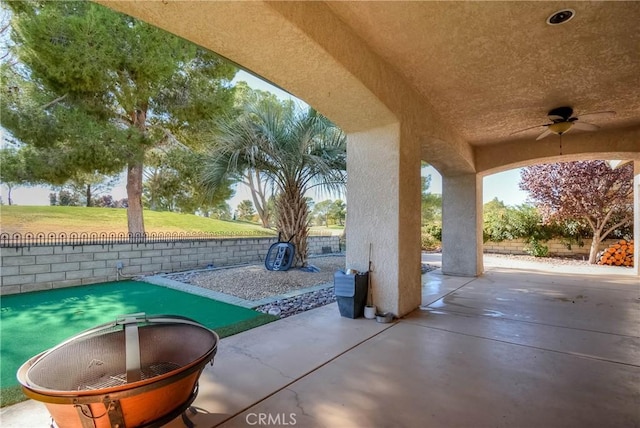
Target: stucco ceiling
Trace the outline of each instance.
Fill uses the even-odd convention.
[[[616,111],[615,117],[593,116],[587,120],[605,129],[640,125],[640,2],[351,2],[327,2],[331,10],[369,45],[372,50],[389,63],[435,107],[442,119],[459,132],[464,139],[473,145],[488,144],[515,138],[532,139],[542,131],[538,129],[510,136],[514,131],[548,122],[546,115],[550,109],[561,106],[572,106],[577,115],[606,110]],[[550,26],[545,21],[552,13],[565,8],[576,10],[574,17],[562,25]]]

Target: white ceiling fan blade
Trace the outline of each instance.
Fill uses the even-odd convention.
[[[598,111],[600,112],[595,112],[582,114],[577,116],[580,120],[586,117],[593,117],[604,118],[613,116],[617,115],[615,111]]]
[[[546,137],[552,133],[553,132],[549,129],[546,129],[545,131],[536,138],[536,141],[540,140]]]
[[[537,128],[540,128],[544,126],[547,126],[547,124],[540,124],[542,125],[538,125],[522,129],[515,131],[509,134],[510,135],[512,135],[526,131]]]
[[[576,121],[574,122],[573,123],[573,128],[580,130],[589,131],[595,131],[601,128],[597,126],[589,123],[577,121]]]

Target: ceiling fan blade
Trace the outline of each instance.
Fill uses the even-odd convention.
[[[538,125],[522,129],[515,131],[509,134],[509,135],[513,135],[519,133],[529,130],[546,126],[548,126],[548,124],[542,124]]]
[[[558,115],[548,115],[548,118],[553,121],[565,121],[566,119],[565,117]]]
[[[536,138],[536,141],[540,140],[546,137],[552,133],[553,132],[549,129],[546,129],[545,131]]]
[[[580,130],[589,131],[595,131],[599,129],[600,127],[589,123],[577,121],[573,122],[573,128]]]
[[[610,117],[616,115],[616,111],[598,111],[600,112],[595,112],[582,114],[577,116],[580,120],[586,117],[592,117],[596,116],[604,118],[606,117]]]

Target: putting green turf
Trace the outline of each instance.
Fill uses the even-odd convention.
[[[273,321],[278,318],[248,309],[168,288],[137,281],[115,282],[4,296],[0,299],[0,361],[2,406],[10,404],[14,399],[5,396],[5,392],[13,396],[19,383],[16,378],[17,368],[31,357],[82,331],[113,320],[124,314],[144,312],[148,315],[180,315],[188,317],[215,331],[223,337]]]

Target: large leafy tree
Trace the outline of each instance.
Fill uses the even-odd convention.
[[[170,211],[194,214],[198,212],[204,214],[226,205],[223,203],[233,195],[229,183],[225,183],[213,196],[207,196],[206,191],[202,186],[200,180],[203,164],[203,154],[198,151],[183,147],[175,147],[167,150],[161,149],[154,149],[147,155],[147,166],[145,170],[145,180],[143,188],[143,199],[145,206],[152,210],[159,211]]]
[[[346,179],[346,136],[326,118],[312,109],[301,111],[290,103],[284,103],[271,99],[260,99],[248,104],[242,114],[236,118],[222,123],[203,175],[203,180],[212,191],[227,177],[241,176],[248,170],[259,170],[276,191],[277,228],[285,240],[290,240],[296,247],[295,265],[305,265],[307,258],[307,241],[309,222],[309,208],[304,194],[314,186],[320,186],[329,191],[342,189]]]
[[[332,200],[325,200],[314,204],[312,211],[312,215],[316,218],[317,224],[321,226],[328,226],[329,213],[331,209],[333,202]]]
[[[615,230],[631,223],[633,214],[633,173],[631,164],[613,170],[606,161],[582,161],[574,162],[538,165],[525,168],[521,171],[520,188],[528,192],[531,199],[538,205],[546,221],[554,220],[558,221],[573,220],[584,222],[593,233],[589,261],[595,264],[600,242]]]
[[[439,194],[431,193],[430,188],[432,176],[429,174],[421,176],[421,204],[422,226],[431,226],[435,225],[440,226],[442,219],[442,196]],[[422,171],[429,165],[423,161],[421,164]]]
[[[316,224],[320,226],[329,226],[330,221],[343,227],[346,218],[347,208],[345,202],[339,199],[334,201],[329,199],[313,204],[311,211],[311,215],[316,219]]]
[[[237,209],[237,219],[245,221],[252,221],[255,214],[254,206],[250,200],[243,200],[238,204]]]
[[[66,187],[70,188],[71,192],[78,195],[78,199],[87,207],[91,207],[101,195],[110,191],[118,181],[119,177],[111,177],[95,172],[93,173],[79,173],[72,177]]]
[[[142,198],[143,169],[146,154],[153,148],[177,142],[189,145],[203,131],[202,124],[210,124],[212,118],[233,107],[233,94],[228,82],[236,72],[235,68],[203,49],[147,24],[90,2],[56,2],[17,1],[8,3],[13,12],[12,31],[17,62],[2,66],[3,88],[1,124],[12,132],[17,139],[37,150],[48,168],[39,169],[43,179],[51,183],[61,184],[78,172],[114,174],[125,168],[127,172],[128,225],[130,233],[143,233]]]
[[[13,147],[5,147],[0,150],[0,182],[4,184],[7,187],[8,191],[7,195],[8,205],[12,205],[12,191],[15,187],[33,184],[29,180],[30,175],[28,162],[25,158],[25,153],[20,151]]]
[[[347,208],[345,202],[339,199],[332,203],[329,211],[329,215],[335,222],[341,226],[343,226],[346,219],[347,212]]]

